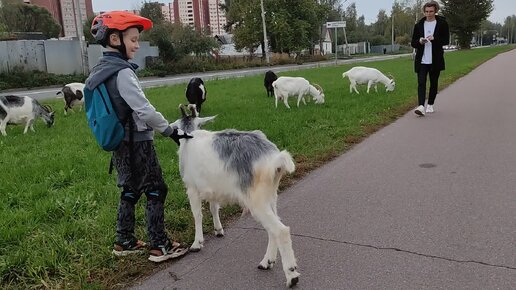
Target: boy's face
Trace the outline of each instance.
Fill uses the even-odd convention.
[[[139,48],[139,39],[140,33],[138,29],[133,27],[128,29],[123,32],[123,39],[126,50],[126,54],[128,59],[133,59],[136,53],[136,52]],[[114,33],[110,35],[110,43],[115,46],[117,46],[121,44],[117,33]]]

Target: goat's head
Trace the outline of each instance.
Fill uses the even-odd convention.
[[[394,78],[390,73],[387,77],[389,78],[389,82],[385,84],[386,90],[386,91],[390,92],[388,91],[394,91],[395,87],[395,83]]]
[[[316,104],[322,104],[326,101],[324,100],[325,96],[323,90],[321,86],[317,84],[312,85],[315,87],[318,92],[318,94],[314,95],[313,98]]]
[[[195,104],[189,104],[188,107],[190,114],[188,114],[186,109],[184,105],[180,104],[179,108],[181,112],[182,116],[181,118],[170,124],[171,127],[180,129],[186,132],[186,133],[190,133],[201,128],[206,123],[214,120],[217,116],[203,117],[199,117]]]
[[[44,120],[48,127],[51,127],[54,123],[54,119],[55,113],[51,107],[47,105],[42,105],[43,111],[43,112],[41,115],[42,119]]]

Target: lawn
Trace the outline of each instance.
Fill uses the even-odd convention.
[[[29,288],[104,289],[121,288],[166,266],[153,264],[147,261],[147,255],[119,259],[111,254],[115,233],[116,211],[119,195],[114,175],[107,174],[110,154],[99,149],[87,127],[84,112],[62,114],[62,100],[45,102],[57,110],[55,127],[47,129],[41,120],[35,123],[36,132],[22,134],[23,126],[9,126],[6,137],[0,136],[0,165],[3,170],[0,179],[0,288]],[[203,109],[203,116],[217,115],[216,121],[205,127],[210,130],[233,128],[240,130],[261,130],[281,149],[287,149],[296,159],[297,172],[283,181],[282,189],[330,159],[342,153],[373,132],[389,123],[416,106],[416,77],[410,57],[393,60],[358,64],[377,68],[386,73],[390,73],[396,78],[396,90],[386,94],[383,85],[379,85],[379,93],[365,94],[365,86],[360,87],[361,94],[349,94],[349,81],[342,79],[342,73],[355,65],[347,65],[281,73],[279,75],[302,76],[324,88],[326,103],[317,106],[312,102],[297,108],[294,99],[290,99],[290,111],[280,102],[276,110],[272,97],[267,99],[262,76],[205,82],[208,93]],[[165,178],[170,190],[166,203],[166,228],[170,235],[183,242],[192,243],[194,232],[193,221],[185,191],[179,176],[176,144],[170,139],[156,136],[156,146]],[[440,87],[445,87],[495,55],[513,48],[511,45],[446,53],[447,69],[441,74]],[[156,108],[171,122],[180,117],[178,105],[185,102],[184,85],[147,89],[146,94]],[[144,196],[137,206],[137,236],[146,239],[144,219]],[[225,209],[222,215],[226,222],[238,213],[238,207],[234,206]],[[207,213],[205,220],[205,232],[211,233],[211,217]]]

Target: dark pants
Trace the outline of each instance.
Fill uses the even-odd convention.
[[[418,105],[424,105],[425,103],[426,90],[427,74],[430,79],[430,86],[428,98],[428,104],[433,106],[437,94],[438,86],[438,81],[440,74],[440,70],[431,70],[432,65],[428,64],[421,64],[417,75],[418,77]]]
[[[130,143],[124,141],[118,150],[114,152],[113,159],[118,175],[118,185],[122,190],[120,203],[118,208],[117,227],[117,243],[123,243],[127,241],[137,239],[134,235],[135,221],[135,205],[143,193],[147,198],[147,202],[145,211],[148,235],[150,240],[151,247],[156,248],[161,245],[165,244],[168,238],[165,232],[164,221],[164,203],[168,189],[164,181],[161,168],[155,152],[153,141],[132,142],[132,153]]]

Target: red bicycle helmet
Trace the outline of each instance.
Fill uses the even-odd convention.
[[[124,31],[129,28],[134,27],[138,28],[140,32],[152,28],[153,25],[151,20],[147,18],[136,15],[130,12],[124,11],[112,11],[103,13],[95,17],[92,23],[90,31],[93,36],[98,43],[106,47],[107,42],[107,38],[109,34],[112,30]]]

